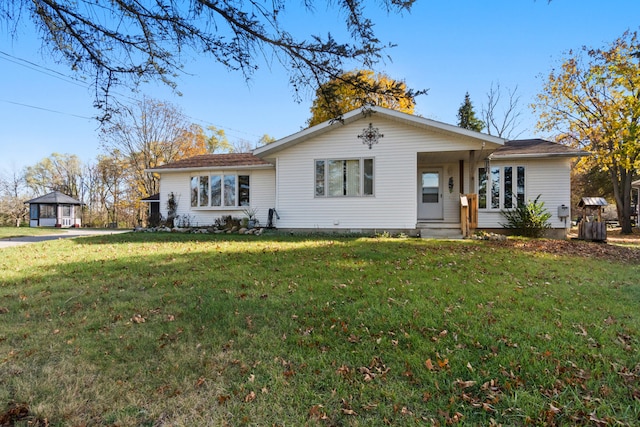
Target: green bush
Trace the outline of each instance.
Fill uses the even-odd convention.
[[[544,202],[539,202],[540,195],[539,194],[533,202],[519,203],[515,209],[505,210],[500,211],[508,222],[499,224],[508,229],[512,230],[514,234],[527,237],[537,238],[542,237],[545,231],[551,227],[549,220],[552,215],[544,207]]]

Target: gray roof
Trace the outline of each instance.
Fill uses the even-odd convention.
[[[494,151],[491,157],[496,158],[536,157],[578,157],[590,154],[583,150],[575,149],[562,144],[557,143],[541,139],[524,139],[522,140],[511,140],[506,142],[504,146],[500,147]]]
[[[25,202],[25,203],[36,204],[64,204],[77,205],[81,205],[83,203],[73,198],[58,191],[54,191],[43,196],[32,199]]]
[[[606,206],[608,205],[607,201],[603,198],[601,197],[583,197],[579,203],[578,204],[579,207],[585,207],[602,206]]]
[[[160,200],[160,194],[158,193],[156,193],[152,195],[141,199],[142,202],[148,202],[150,203],[155,202],[159,202]]]

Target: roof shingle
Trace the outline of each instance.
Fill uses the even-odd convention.
[[[76,199],[69,196],[58,191],[55,191],[39,197],[26,201],[25,204],[28,203],[51,204],[63,204],[78,205],[82,205],[82,203]]]
[[[504,146],[497,149],[492,155],[493,158],[499,157],[522,156],[578,156],[587,155],[588,153],[582,150],[576,149],[557,143],[541,139],[525,139],[521,140],[516,140],[506,141]]]
[[[270,163],[259,158],[251,153],[228,153],[226,154],[210,154],[200,155],[180,160],[152,168],[152,170],[162,170],[181,169],[202,168],[229,167],[264,166],[270,166]]]

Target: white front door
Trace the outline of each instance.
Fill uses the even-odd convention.
[[[437,169],[425,169],[419,171],[418,184],[418,220],[439,220],[443,219],[443,199],[442,182],[442,169]]]

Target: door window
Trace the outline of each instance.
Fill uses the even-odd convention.
[[[438,203],[440,190],[439,189],[439,172],[422,172],[422,203]]]

